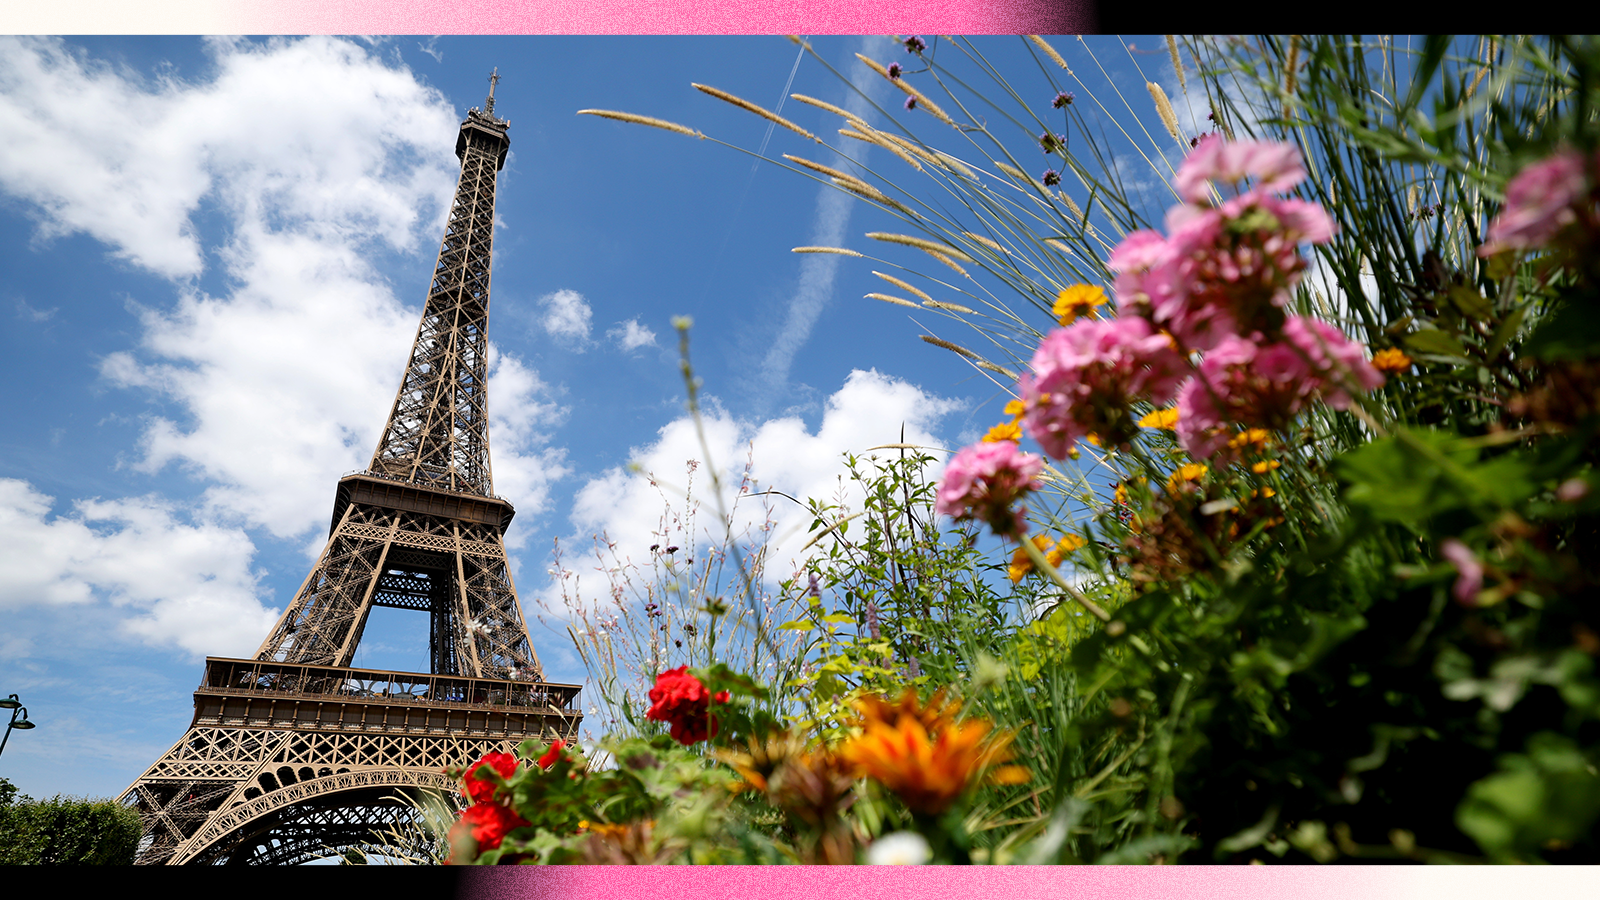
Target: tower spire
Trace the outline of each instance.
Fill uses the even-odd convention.
[[[485,109],[486,113],[490,116],[494,116],[494,105],[495,101],[494,96],[495,88],[499,80],[496,66],[489,79],[490,83],[490,90],[486,100]]]

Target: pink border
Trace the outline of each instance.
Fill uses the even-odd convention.
[[[1250,866],[1052,867],[692,867],[598,867],[579,866],[458,869],[458,897],[476,900],[623,900],[630,897],[657,900],[907,900],[923,898],[1018,900],[1249,900],[1408,900],[1437,897],[1452,900],[1502,900],[1514,896],[1565,897],[1592,896],[1598,873],[1593,867]]]
[[[663,34],[1022,33],[1064,34],[1087,32],[1095,22],[1093,0],[766,0],[499,0],[241,0],[228,17],[245,30],[257,33],[384,34]]]

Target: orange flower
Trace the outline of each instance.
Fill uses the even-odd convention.
[[[1412,365],[1412,360],[1397,348],[1388,348],[1375,352],[1371,362],[1372,366],[1382,372],[1403,372]]]
[[[1076,534],[1070,534],[1062,537],[1057,543],[1046,555],[1046,559],[1051,565],[1059,568],[1066,556],[1087,544],[1086,538]]]
[[[874,778],[902,799],[912,811],[929,815],[942,813],[970,788],[986,778],[996,783],[1017,784],[1027,781],[1029,776],[1023,766],[999,765],[1013,758],[1009,747],[1015,735],[1006,733],[990,738],[991,723],[982,719],[954,720],[959,703],[943,704],[943,693],[936,694],[927,707],[918,707],[915,691],[909,688],[894,706],[876,697],[864,697],[860,703],[862,734],[845,741],[839,755],[862,774]]]
[[[1081,315],[1087,314],[1091,317],[1096,317],[1096,308],[1108,302],[1103,288],[1085,284],[1071,285],[1060,292],[1052,310],[1061,325],[1068,325]]]

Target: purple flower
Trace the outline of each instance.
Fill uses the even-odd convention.
[[[902,72],[902,67],[897,63],[890,63],[887,68],[887,72],[890,79],[900,79]]]
[[[917,103],[917,96],[908,96],[904,104],[904,108],[907,110],[915,110]]]
[[[815,598],[820,598],[819,576],[815,571],[809,574],[809,583],[806,593]]]
[[[926,50],[926,44],[924,40],[918,36],[914,35],[907,38],[903,41],[905,47],[908,52],[920,54]]]
[[[1063,135],[1046,132],[1039,136],[1038,140],[1044,153],[1048,154],[1057,152],[1065,147],[1066,140]]]
[[[1053,108],[1060,109],[1070,105],[1074,102],[1075,96],[1072,92],[1059,92],[1055,97],[1052,103]]]
[[[866,605],[864,616],[866,625],[873,640],[881,640],[881,634],[879,612],[875,600],[869,599]]]
[[[1046,169],[1042,176],[1042,183],[1046,186],[1054,186],[1059,184],[1061,180],[1059,173],[1052,169]]]

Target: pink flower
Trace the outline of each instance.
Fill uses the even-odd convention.
[[[1349,384],[1367,391],[1382,385],[1384,378],[1365,357],[1364,348],[1327,323],[1303,317],[1290,317],[1281,328],[1285,341],[1262,343],[1230,334],[1204,356],[1197,375],[1183,386],[1179,396],[1179,417],[1175,431],[1181,444],[1196,458],[1212,458],[1233,438],[1235,426],[1277,429],[1285,427],[1310,401],[1320,398],[1338,410],[1348,407],[1351,399],[1344,387]]]
[[[1207,183],[1211,180],[1235,184],[1248,176],[1255,179],[1254,189],[1258,192],[1289,190],[1306,177],[1302,157],[1297,148],[1288,143],[1255,141],[1227,142],[1214,133],[1201,137],[1174,177],[1174,187],[1185,201],[1194,204],[1208,204]]]
[[[1331,239],[1335,225],[1321,206],[1294,199],[1281,199],[1254,191],[1230,200],[1217,209],[1175,205],[1167,214],[1169,237],[1165,254],[1144,277],[1143,288],[1149,297],[1152,320],[1171,331],[1187,349],[1210,350],[1227,334],[1260,332],[1271,339],[1282,321],[1282,311],[1306,264],[1297,247],[1303,243],[1322,243]]]
[[[1121,312],[1148,317],[1158,298],[1164,301],[1170,293],[1164,280],[1159,284],[1151,282],[1148,274],[1164,264],[1170,256],[1167,240],[1157,232],[1149,230],[1137,230],[1128,234],[1113,250],[1107,261],[1107,267],[1117,275],[1112,286]]]
[[[1031,372],[1021,379],[1020,390],[1027,409],[1022,423],[1051,458],[1067,457],[1077,440],[1093,433],[1108,446],[1126,442],[1138,429],[1128,405],[1139,398],[1160,405],[1169,401],[1188,372],[1187,362],[1174,350],[1170,336],[1156,332],[1145,319],[1131,315],[1105,320],[1081,320],[1047,334],[1032,359]]]
[[[1284,324],[1283,335],[1308,358],[1317,377],[1331,382],[1331,389],[1323,391],[1323,399],[1331,408],[1347,409],[1351,399],[1343,386],[1352,383],[1364,391],[1374,390],[1384,384],[1385,378],[1367,359],[1364,347],[1348,338],[1343,332],[1323,321],[1304,317],[1291,317]]]
[[[936,499],[936,512],[959,519],[974,518],[987,522],[997,534],[1014,535],[1026,532],[1025,507],[1012,511],[1011,504],[1042,485],[1036,478],[1043,466],[1043,459],[1035,454],[1021,453],[1015,441],[997,441],[977,444],[964,448],[947,465]]]
[[[1589,192],[1583,157],[1576,151],[1569,148],[1557,152],[1554,156],[1526,167],[1508,183],[1505,206],[1489,227],[1486,242],[1478,250],[1479,256],[1488,256],[1506,249],[1531,249],[1544,245],[1566,226],[1577,220],[1573,206]]]
[[[1443,557],[1454,565],[1458,572],[1458,577],[1451,592],[1458,602],[1467,606],[1477,606],[1476,597],[1482,589],[1484,570],[1482,565],[1469,548],[1462,542],[1454,538],[1449,538],[1441,543],[1440,552]]]

